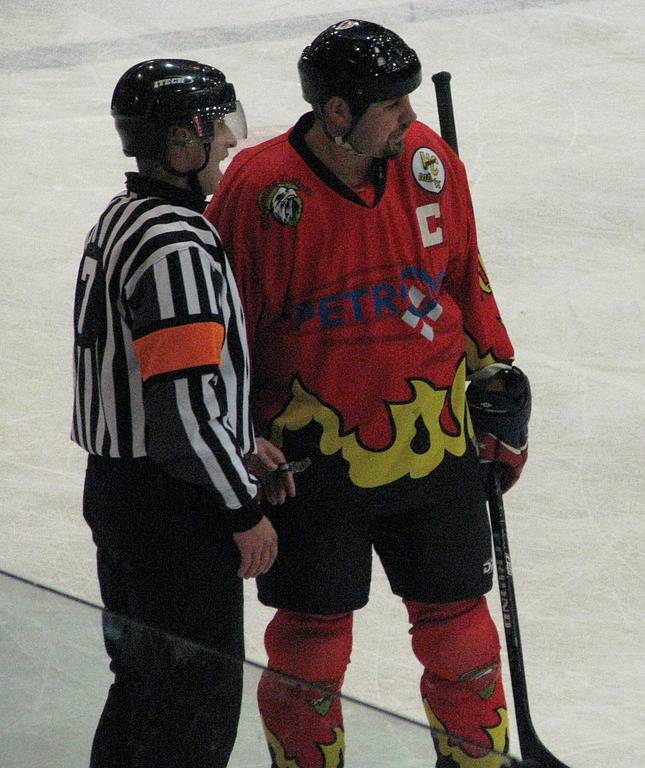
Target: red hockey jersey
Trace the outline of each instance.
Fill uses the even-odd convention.
[[[290,459],[309,455],[340,486],[357,489],[383,488],[434,476],[453,488],[475,465],[465,394],[466,374],[497,360],[512,360],[513,352],[479,254],[471,200],[464,165],[436,133],[418,121],[407,131],[405,152],[398,160],[374,161],[375,200],[368,204],[332,174],[310,151],[303,139],[314,118],[308,113],[289,132],[240,153],[235,157],[206,213],[220,233],[232,263],[246,315],[254,383],[253,402],[257,430],[285,448]]]

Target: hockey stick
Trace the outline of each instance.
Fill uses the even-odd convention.
[[[522,758],[533,762],[540,768],[567,768],[567,766],[552,755],[541,742],[533,726],[530,713],[516,602],[513,581],[510,554],[500,482],[496,472],[491,468],[489,476],[488,502],[495,554],[503,621],[515,711],[515,716]],[[432,76],[435,87],[441,135],[458,155],[456,131],[450,84],[451,74],[442,70]]]
[[[521,641],[518,614],[513,582],[512,569],[501,487],[497,473],[491,468],[489,476],[488,501],[495,555],[503,621],[515,709],[515,713],[522,758],[532,760],[542,768],[567,768],[567,766],[551,754],[542,743],[537,735],[531,719]]]
[[[456,154],[459,154],[458,149],[450,83],[451,78],[451,74],[445,70],[432,75],[432,79],[435,89],[438,111],[441,136],[450,146]]]

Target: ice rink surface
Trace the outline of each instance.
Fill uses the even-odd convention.
[[[329,24],[347,17],[371,19],[391,27],[419,51],[427,78],[412,99],[419,118],[438,126],[430,73],[451,70],[461,156],[469,170],[483,255],[521,366],[531,378],[534,399],[529,461],[520,484],[505,497],[532,712],[539,735],[552,752],[575,768],[635,767],[641,765],[645,727],[645,542],[645,366],[641,349],[644,328],[645,6],[641,0],[585,1],[376,0],[372,2],[245,0],[236,2],[25,2],[0,4],[0,166],[4,168],[0,212],[3,253],[0,259],[0,568],[98,602],[93,546],[79,509],[85,455],[68,439],[71,409],[71,320],[73,288],[84,235],[134,164],[122,156],[108,110],[113,86],[124,69],[141,60],[161,56],[194,58],[221,67],[234,82],[247,112],[252,143],[287,128],[303,110],[295,64],[304,45]],[[424,717],[418,698],[419,667],[410,650],[404,610],[376,568],[370,604],[356,616],[355,649],[346,684],[348,694],[420,720]],[[248,657],[263,662],[262,630],[271,612],[259,606],[248,584]]]

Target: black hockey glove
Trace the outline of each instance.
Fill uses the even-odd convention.
[[[494,462],[499,475],[502,492],[506,492],[518,480],[527,459],[528,447],[528,425],[531,408],[531,395],[528,377],[516,366],[509,366],[497,371],[492,377],[483,376],[472,381],[465,392],[474,427],[480,462],[487,464]],[[501,381],[503,385],[502,391],[495,391]]]

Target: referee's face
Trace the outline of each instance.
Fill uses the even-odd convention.
[[[220,168],[220,163],[228,157],[229,150],[237,145],[237,141],[235,135],[223,118],[216,121],[214,127],[214,137],[211,143],[209,163],[199,175],[199,178],[204,194],[209,195],[216,191],[223,174]]]

